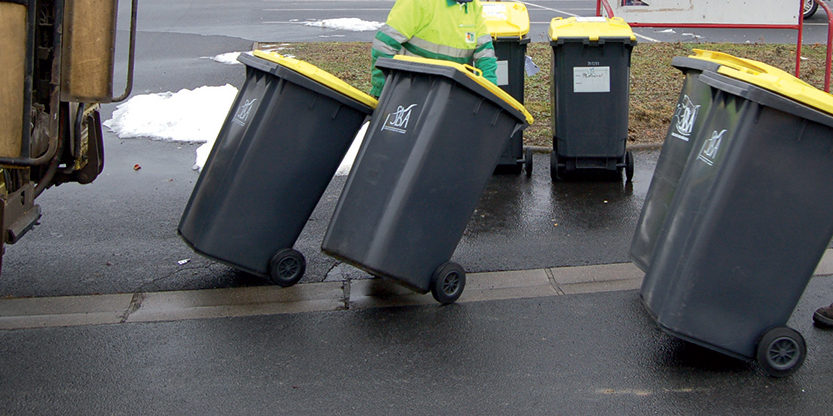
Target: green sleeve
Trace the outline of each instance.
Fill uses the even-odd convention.
[[[370,94],[377,97],[381,94],[385,81],[385,77],[382,71],[375,66],[378,57],[392,57],[400,51],[403,43],[407,42],[420,27],[423,14],[421,0],[397,0],[389,13],[386,23],[377,33],[374,39],[371,54],[371,82],[372,86]]]
[[[476,35],[478,40],[478,44],[474,54],[474,66],[482,71],[485,78],[497,86],[496,68],[497,70],[497,61],[494,50],[494,46],[492,40],[491,35],[488,31],[485,21],[482,17],[482,7],[478,0],[476,11],[478,17],[476,27]]]

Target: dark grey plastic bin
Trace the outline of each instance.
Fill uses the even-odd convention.
[[[525,66],[527,46],[530,41],[528,35],[521,38],[515,37],[499,37],[492,40],[498,61],[505,61],[507,66],[507,85],[498,85],[508,93],[520,103],[524,104]],[[518,173],[525,169],[527,177],[532,175],[532,150],[523,147],[523,130],[518,130],[509,139],[498,161],[499,168]]]
[[[283,286],[294,284],[302,277],[305,266],[304,256],[291,248],[334,174],[357,132],[373,108],[314,80],[315,74],[305,75],[266,59],[241,54],[239,59],[246,67],[246,80],[235,100],[191,195],[178,226],[178,233],[195,251],[249,273],[269,277],[276,283]]]
[[[807,350],[801,334],[785,326],[833,234],[833,217],[829,214],[833,201],[833,156],[833,116],[791,98],[737,79],[706,71],[696,77],[715,91],[711,106],[681,177],[661,231],[645,279],[654,283],[642,286],[641,293],[648,310],[662,329],[678,337],[738,358],[757,361],[772,376],[787,376],[802,365]]]
[[[600,18],[585,18],[553,19],[550,29],[552,51],[550,87],[551,105],[551,126],[553,145],[550,163],[552,180],[560,180],[567,174],[585,170],[608,171],[625,171],[627,180],[632,180],[634,165],[633,156],[626,149],[628,134],[629,100],[629,81],[632,48],[637,44],[635,36],[629,26],[619,18],[610,19]]]
[[[685,78],[667,134],[643,205],[630,248],[630,256],[634,263],[645,272],[649,268],[660,230],[665,221],[682,174],[693,148],[699,148],[702,143],[696,142],[703,137],[698,135],[711,108],[717,90],[699,80],[699,74],[705,71],[717,72],[720,65],[713,62],[686,57],[674,57],[671,65],[684,73]],[[654,282],[644,280],[642,285],[649,285]]]
[[[465,271],[458,265],[449,261],[504,148],[506,137],[527,125],[523,108],[518,109],[450,64],[422,59],[411,61],[380,58],[376,65],[386,72],[386,82],[380,100],[337,205],[322,245],[325,253],[379,276],[392,278],[421,293],[431,290],[437,302],[453,303],[462,292],[465,281]],[[497,92],[514,101],[508,94],[493,86]]]

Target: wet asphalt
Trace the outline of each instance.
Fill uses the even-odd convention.
[[[0,282],[0,296],[50,296],[200,289],[268,285],[262,277],[253,277],[195,253],[176,235],[177,224],[199,174],[192,169],[197,144],[161,142],[144,139],[120,139],[105,128],[105,167],[101,176],[90,185],[67,184],[49,189],[37,199],[44,213],[39,224],[16,245],[7,245]],[[517,270],[548,267],[629,262],[627,251],[659,151],[636,151],[636,173],[631,187],[620,178],[552,183],[549,172],[549,154],[535,153],[531,179],[521,174],[493,175],[452,258],[471,272]],[[210,57],[230,51],[250,50],[253,42],[233,37],[140,31],[137,40],[137,63],[133,95],[225,84],[241,87],[246,73],[242,65],[225,65],[210,61]],[[342,176],[333,178],[294,247],[306,256],[308,267],[302,283],[368,277],[365,273],[340,264],[319,251],[323,236],[346,178]],[[109,119],[116,104],[102,106],[102,120]],[[123,75],[117,67],[116,80]]]
[[[176,234],[177,224],[198,176],[192,168],[196,145],[119,139],[107,132],[105,173],[91,185],[66,184],[45,192],[38,200],[44,212],[40,223],[17,244],[7,246],[0,286],[0,296],[49,296],[201,289],[269,284],[264,278],[250,276],[193,252]],[[500,174],[492,176],[452,258],[471,272],[518,270],[577,265],[621,263],[630,261],[627,252],[658,151],[636,151],[636,172],[632,185],[619,178],[597,181],[551,182],[548,153],[535,155],[532,178],[520,174]],[[320,252],[320,245],[346,178],[342,176],[333,179],[294,246],[307,258],[307,269],[302,283],[368,277],[366,273],[340,263]]]

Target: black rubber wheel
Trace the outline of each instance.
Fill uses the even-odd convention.
[[[802,365],[806,355],[806,345],[804,339],[800,333],[788,327],[776,327],[765,332],[758,344],[756,357],[759,364],[768,375],[774,377],[784,377],[789,375],[796,371]]]
[[[804,0],[803,5],[803,18],[806,19],[814,15],[819,7],[818,3],[814,0]]]
[[[633,155],[631,151],[627,151],[625,155],[625,169],[626,179],[629,183],[632,180],[634,173],[634,160]]]
[[[282,287],[288,287],[294,285],[302,278],[305,271],[306,263],[304,256],[299,252],[293,249],[287,248],[282,249],[275,253],[270,261],[270,270],[269,277],[272,282]]]
[[[446,262],[437,268],[432,276],[431,283],[431,292],[435,300],[442,304],[449,304],[453,303],[459,298],[463,291],[465,286],[466,274],[462,266],[456,263],[450,262]]]
[[[525,174],[528,178],[532,176],[533,168],[533,152],[531,148],[526,148],[524,152],[525,154],[525,159],[524,164]]]

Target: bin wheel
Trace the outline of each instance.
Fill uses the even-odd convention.
[[[625,167],[626,179],[628,182],[632,181],[634,173],[634,160],[633,155],[631,151],[627,151],[625,155]]]
[[[297,283],[302,277],[305,271],[306,263],[304,256],[299,252],[290,248],[282,249],[275,253],[270,261],[270,270],[269,277],[272,282],[282,287],[288,287]]]
[[[449,304],[453,303],[459,298],[463,291],[465,286],[466,276],[465,270],[459,264],[451,262],[446,262],[437,268],[432,276],[431,283],[431,291],[433,296],[436,301],[442,304]]]
[[[550,171],[551,177],[553,182],[559,182],[562,178],[562,173],[559,167],[559,157],[554,149],[550,156]]]
[[[758,344],[756,357],[759,364],[768,375],[774,377],[784,377],[789,375],[801,367],[806,355],[806,346],[805,341],[801,334],[791,328],[785,327],[776,327],[765,332]]]
[[[525,154],[524,168],[526,177],[528,178],[532,176],[533,162],[533,153],[531,148],[526,148],[524,152]]]

